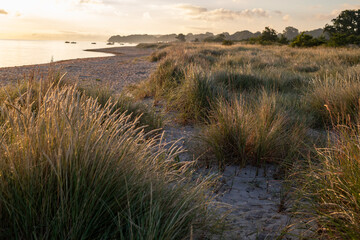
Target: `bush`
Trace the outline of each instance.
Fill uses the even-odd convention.
[[[283,35],[285,34],[281,34],[280,38],[278,40],[279,43],[283,45],[288,45],[289,44],[289,40]]]
[[[230,46],[234,44],[234,42],[230,40],[223,40],[222,45],[226,46]]]
[[[310,35],[304,33],[304,32],[299,35],[291,42],[291,46],[294,47],[311,47],[318,46],[322,45],[326,43],[326,40],[323,38],[314,38]]]
[[[1,116],[4,120],[0,129],[2,144],[0,151],[0,239],[7,239],[183,239],[189,236],[191,227],[199,228],[203,226],[206,213],[207,200],[204,198],[210,181],[198,179],[195,184],[192,180],[192,175],[189,171],[189,163],[180,163],[175,161],[178,150],[164,146],[158,138],[148,138],[130,117],[113,110],[115,104],[107,103],[103,108],[97,101],[82,94],[73,87],[59,87],[55,86],[39,96],[38,102],[30,102],[31,91],[25,92],[22,96],[25,101],[21,104],[8,98],[1,106]]]
[[[360,36],[353,35],[349,35],[342,33],[333,33],[328,43],[329,46],[335,47],[340,46],[344,46],[352,44],[360,45]]]

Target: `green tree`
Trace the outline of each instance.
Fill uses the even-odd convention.
[[[175,37],[175,38],[181,42],[185,42],[186,40],[185,35],[181,33],[179,34]]]
[[[333,25],[331,25],[327,24],[325,27],[324,32],[328,32],[331,36],[335,34],[355,35],[360,35],[360,9],[356,10],[345,10],[340,13],[339,16],[333,19],[332,20]]]
[[[297,36],[291,43],[291,46],[294,47],[312,47],[321,45],[325,43],[326,43],[326,41],[324,37],[314,38],[310,35],[306,34],[303,32]]]
[[[330,35],[330,39],[328,44],[331,46],[340,46],[350,44],[360,44],[360,9],[356,10],[345,10],[340,13],[338,17],[332,19],[332,25],[327,24],[323,30]]]
[[[265,42],[274,42],[278,41],[277,32],[273,29],[272,29],[269,27],[265,27],[265,29],[262,33],[260,37],[260,41]]]
[[[289,26],[285,28],[283,32],[283,34],[287,39],[292,40],[297,36],[299,35],[299,30],[293,27]]]
[[[281,34],[279,39],[278,40],[279,43],[285,45],[289,44],[289,40],[287,38],[284,34]]]

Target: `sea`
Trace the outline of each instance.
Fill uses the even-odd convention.
[[[76,41],[76,43],[65,43],[65,41],[56,41],[34,40],[0,40],[0,68],[5,67],[10,67],[28,65],[48,63],[56,61],[83,58],[110,56],[113,54],[86,51],[83,50],[87,49],[91,49],[112,47],[131,46],[135,46],[132,44],[126,44],[120,45],[118,42],[113,45],[107,45],[107,42],[95,42],[80,41]]]

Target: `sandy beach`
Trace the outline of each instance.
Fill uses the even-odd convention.
[[[24,77],[34,73],[36,77],[46,76],[49,70],[50,69],[64,73],[66,73],[65,80],[77,82],[82,86],[90,86],[105,85],[116,91],[120,91],[124,86],[141,81],[148,77],[150,73],[154,70],[156,63],[152,63],[147,60],[147,56],[151,54],[154,50],[150,49],[145,49],[133,47],[115,47],[109,48],[87,50],[114,54],[115,56],[76,59],[60,61],[46,64],[31,65],[15,67],[0,68],[0,87],[11,83],[15,83],[24,79]]]

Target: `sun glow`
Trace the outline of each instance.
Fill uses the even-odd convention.
[[[226,31],[232,33],[243,30],[261,31],[265,26],[269,26],[280,32],[287,26],[293,26],[301,30],[310,30],[322,27],[334,17],[333,13],[348,8],[354,8],[359,6],[357,0],[348,0],[347,6],[340,0],[334,0],[331,4],[326,0],[320,0],[322,8],[315,8],[303,3],[298,9],[290,4],[284,6],[283,1],[275,0],[270,2],[262,0],[244,1],[234,0],[212,1],[190,0],[179,1],[173,0],[61,0],[0,0],[0,38],[20,38],[24,39],[54,38],[72,33],[91,36],[95,35],[108,36],[118,34],[122,35],[148,33],[146,34],[194,33],[207,32],[220,33]]]

